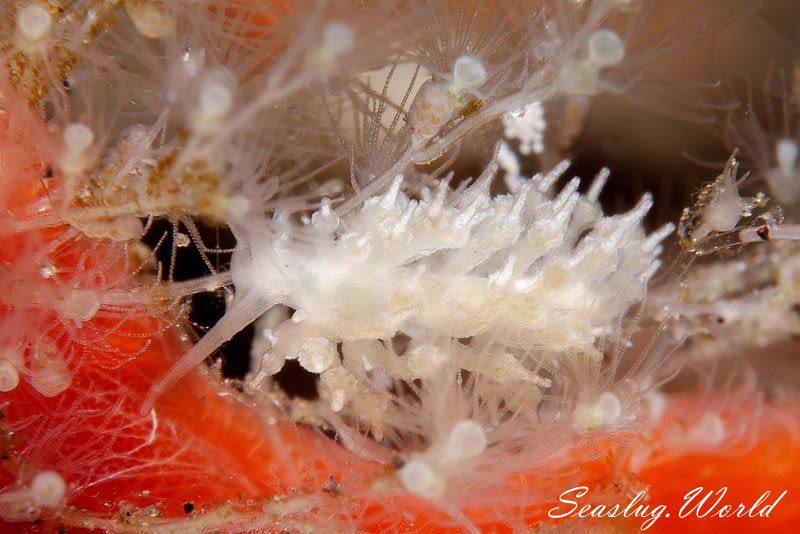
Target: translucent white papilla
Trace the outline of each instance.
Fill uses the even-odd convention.
[[[238,243],[230,268],[237,296],[227,314],[155,386],[145,408],[149,408],[155,397],[244,327],[279,303],[296,310],[291,318],[262,334],[270,339],[260,363],[275,373],[286,358],[300,358],[312,372],[324,372],[331,348],[315,338],[336,342],[366,339],[388,339],[401,332],[413,335],[428,333],[457,339],[489,333],[498,343],[514,349],[569,354],[579,352],[600,357],[595,341],[614,334],[619,317],[634,303],[643,298],[646,285],[659,266],[660,243],[673,229],[671,224],[648,236],[640,223],[654,202],[648,194],[629,212],[605,217],[597,200],[609,172],[601,172],[585,196],[578,193],[579,179],[573,179],[558,193],[552,187],[570,164],[565,161],[547,174],[525,179],[519,176],[506,148],[501,150],[509,193],[492,197],[490,189],[499,165],[494,160],[474,183],[453,190],[446,179],[434,191],[425,189],[417,200],[403,193],[403,177],[398,175],[384,193],[367,199],[360,208],[341,219],[328,202],[302,223],[281,215],[236,231]]]

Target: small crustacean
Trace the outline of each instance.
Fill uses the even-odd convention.
[[[705,185],[700,191],[693,207],[684,209],[678,225],[678,237],[683,250],[699,255],[706,255],[718,252],[728,251],[743,243],[755,240],[745,238],[748,229],[765,227],[769,228],[782,223],[782,213],[780,208],[771,204],[767,196],[760,192],[753,197],[743,197],[739,195],[738,187],[748,176],[737,179],[739,161],[734,153],[729,159],[723,171],[714,181]]]
[[[467,116],[483,107],[483,96],[478,89],[485,83],[488,75],[485,66],[479,58],[465,54],[458,57],[455,61],[452,74],[442,74],[442,81],[427,80],[419,90],[409,110],[409,121],[413,130],[415,142],[424,142],[435,136],[443,126],[458,115]],[[475,96],[476,100],[466,100],[467,95]]]

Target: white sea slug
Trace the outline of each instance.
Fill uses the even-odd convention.
[[[453,190],[445,179],[434,191],[423,189],[415,199],[403,192],[404,177],[398,175],[385,193],[365,199],[360,209],[340,217],[328,202],[303,222],[278,213],[271,221],[250,219],[249,225],[235,228],[237,243],[230,270],[237,295],[227,313],[153,388],[144,409],[149,409],[157,396],[235,334],[278,304],[295,310],[291,318],[270,327],[261,361],[253,361],[255,369],[280,370],[285,359],[297,358],[311,372],[325,371],[335,361],[335,343],[362,340],[390,339],[401,331],[411,336],[443,336],[455,339],[486,335],[512,352],[550,354],[554,358],[580,353],[596,359],[602,358],[596,340],[618,334],[619,317],[645,294],[646,285],[659,266],[660,243],[673,229],[671,224],[648,236],[640,224],[653,202],[648,194],[628,213],[605,217],[597,200],[608,173],[602,171],[586,195],[579,195],[577,177],[556,194],[552,187],[570,164],[565,161],[548,174],[522,179],[511,164],[505,180],[512,192],[494,197],[490,192],[499,165],[494,161],[473,184]],[[526,369],[508,364],[500,374],[516,373],[524,381]],[[503,162],[509,163],[508,150],[503,150]]]

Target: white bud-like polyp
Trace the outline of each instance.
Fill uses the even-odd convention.
[[[0,392],[8,392],[14,390],[19,383],[19,374],[16,367],[12,363],[7,360],[0,360]]]
[[[89,149],[94,141],[94,132],[86,125],[79,123],[71,123],[64,128],[63,137],[66,149],[72,153],[84,152]]]
[[[598,66],[603,67],[611,66],[619,64],[623,59],[625,55],[625,44],[617,33],[611,30],[603,29],[594,33],[590,38],[588,48],[589,60]]]
[[[690,441],[699,444],[716,445],[722,443],[725,439],[727,435],[724,422],[718,413],[711,412],[707,412],[696,425],[692,426],[688,432],[687,436]]]
[[[399,479],[405,488],[409,491],[417,495],[427,498],[434,498],[439,496],[443,493],[444,487],[444,479],[430,467],[427,463],[420,459],[415,458],[407,462],[398,472]]]
[[[240,217],[245,215],[250,212],[252,205],[250,199],[243,195],[235,195],[227,198],[226,207],[228,214],[234,217]]]
[[[339,58],[345,53],[350,51],[354,46],[355,40],[354,33],[351,27],[343,22],[335,21],[329,23],[323,28],[322,37],[322,41],[319,46],[310,50],[307,56],[307,61],[312,68],[323,75],[329,74],[334,68]]]
[[[334,21],[327,24],[323,30],[323,47],[331,53],[339,54],[351,50],[354,45],[354,34],[352,28],[343,22]]]
[[[227,115],[233,106],[236,82],[230,72],[222,68],[210,70],[201,82],[197,97],[197,104],[192,116],[193,127],[200,132],[207,133],[219,126],[221,122]]]
[[[580,59],[575,62],[568,62],[560,72],[558,84],[563,87],[564,91],[571,95],[578,96],[588,96],[597,94],[604,89],[600,77],[601,70],[619,64],[625,57],[625,44],[618,34],[611,30],[601,29],[591,35],[587,44],[586,57]]]
[[[46,397],[55,397],[67,389],[71,384],[72,380],[72,376],[67,367],[65,361],[61,358],[56,356],[37,362],[32,368],[30,372],[30,384],[41,394]]]
[[[58,472],[50,470],[42,470],[31,479],[29,484],[20,486],[16,489],[11,490],[7,488],[0,493],[0,518],[9,522],[32,521],[43,517],[43,509],[47,509],[49,515],[63,507],[67,491],[67,485],[64,479]]]
[[[16,20],[16,25],[20,35],[26,40],[32,43],[39,42],[45,39],[49,34],[52,24],[52,18],[48,9],[37,3],[31,3],[19,9]]]
[[[173,34],[175,30],[175,18],[164,3],[160,1],[148,0],[130,0],[125,3],[125,9],[133,23],[136,30],[145,37],[152,39],[161,39],[169,36]]]
[[[464,103],[463,99],[464,93],[472,92],[476,94],[488,77],[486,68],[482,61],[474,55],[461,55],[455,61],[452,74],[444,75],[445,81],[428,80],[419,88],[409,109],[409,121],[413,130],[415,143],[420,143],[426,141],[436,135],[445,124],[454,117],[456,112]]]
[[[462,420],[455,424],[450,433],[447,445],[446,453],[449,460],[465,460],[474,458],[479,456],[486,450],[488,443],[486,435],[481,425],[474,421],[470,420]]]
[[[787,174],[794,173],[800,150],[797,143],[790,139],[780,139],[775,146],[775,153],[776,161],[780,170]]]
[[[297,355],[297,359],[299,363],[303,368],[312,373],[321,373],[329,368],[333,363],[337,355],[336,347],[331,342],[324,338],[314,337],[305,341],[298,351]]]
[[[486,68],[482,61],[475,56],[469,55],[461,55],[455,60],[452,76],[452,83],[449,90],[454,94],[459,95],[467,90],[479,88],[486,80],[488,76]]]
[[[793,204],[800,196],[800,171],[796,168],[800,154],[800,146],[792,139],[784,138],[777,141],[774,148],[774,156],[777,167],[769,170],[765,177],[771,193],[778,202],[785,204]]]
[[[600,395],[600,396],[595,404],[604,415],[605,422],[613,422],[621,415],[622,409],[621,403],[618,397],[614,394],[610,392],[606,392]]]
[[[96,291],[76,289],[68,292],[65,296],[63,302],[60,303],[59,310],[64,318],[71,320],[79,324],[92,319],[100,308],[100,304]]]
[[[610,392],[604,392],[599,396],[595,402],[587,404],[580,404],[576,409],[573,415],[573,428],[580,433],[588,432],[592,432],[600,427],[611,425],[618,419],[622,412],[622,406],[618,397],[614,394]]]
[[[84,171],[89,165],[89,155],[88,153],[94,142],[95,136],[91,128],[81,123],[72,123],[65,126],[62,134],[64,145],[64,153],[61,163],[61,167],[64,172],[68,174],[78,174]]]
[[[65,497],[67,488],[66,483],[61,475],[54,471],[46,470],[38,473],[31,481],[30,490],[31,496],[38,505],[48,508],[57,508],[62,504]]]

